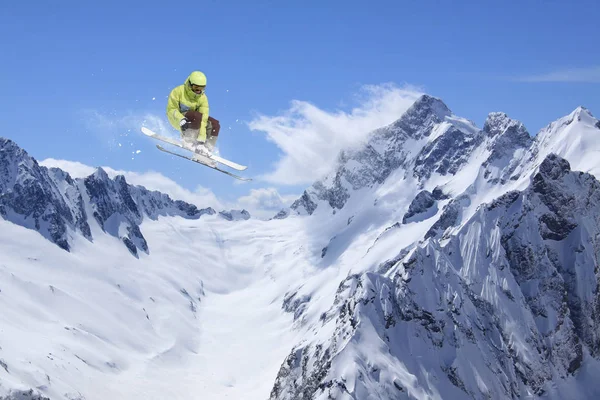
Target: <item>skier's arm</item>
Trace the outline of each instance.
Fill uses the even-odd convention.
[[[207,123],[209,115],[209,105],[207,97],[205,93],[202,99],[204,100],[200,104],[198,112],[202,113],[202,119],[198,139],[204,141],[208,139],[206,130],[207,126]]]
[[[180,130],[180,121],[184,118],[183,114],[179,110],[179,104],[176,93],[177,87],[171,91],[168,99],[167,104],[166,112],[170,123],[176,130]]]

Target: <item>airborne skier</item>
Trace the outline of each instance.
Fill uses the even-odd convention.
[[[187,78],[185,83],[174,88],[169,95],[166,110],[167,116],[171,124],[175,129],[180,131],[182,140],[192,151],[202,154],[213,153],[220,129],[219,121],[213,118],[209,114],[209,104],[207,96],[205,92],[207,81],[205,74],[199,71],[193,71]]]
[[[220,128],[219,121],[209,116],[209,110],[208,99],[205,92],[207,78],[201,71],[194,71],[189,75],[184,84],[174,88],[169,95],[166,109],[166,113],[170,123],[176,130],[180,131],[182,141],[158,134],[145,126],[141,127],[141,132],[152,138],[195,153],[190,157],[167,149],[160,145],[155,145],[159,150],[206,166],[242,181],[251,181],[251,178],[245,178],[220,168],[219,164],[241,171],[245,170],[247,167],[213,154]]]

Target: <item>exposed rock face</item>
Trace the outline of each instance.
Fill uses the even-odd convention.
[[[496,112],[489,114],[484,124],[483,133],[489,137],[495,139],[490,147],[492,152],[487,161],[488,163],[506,156],[512,157],[514,151],[518,149],[523,149],[527,148],[532,144],[533,140],[524,125],[520,122],[510,118],[504,113]]]
[[[289,211],[285,209],[281,209],[276,215],[271,218],[274,219],[284,219],[288,217],[289,215]]]
[[[467,163],[473,149],[480,144],[481,137],[476,135],[471,132],[462,130],[455,127],[450,127],[445,133],[426,145],[419,154],[416,160],[414,168],[414,176],[421,180],[430,178],[433,173],[443,175],[454,174],[458,171],[460,167]]]
[[[511,119],[504,113],[490,113],[485,122],[483,129],[483,134],[487,139],[487,143],[486,147],[490,154],[486,161],[482,165],[485,171],[484,177],[494,183],[499,183],[503,184],[510,180],[518,179],[519,175],[515,171],[523,163],[519,158],[514,156],[520,152],[524,152],[532,146],[533,140],[524,126],[521,122]]]
[[[241,220],[246,220],[250,218],[251,217],[250,213],[246,210],[231,210],[229,211],[223,211],[219,212],[219,215],[225,219],[230,220],[228,221]]]
[[[510,219],[513,230],[502,235],[501,240],[515,278],[524,290],[528,304],[538,319],[538,326],[545,329],[547,335],[563,334],[560,341],[555,341],[555,351],[569,351],[571,356],[566,367],[569,372],[575,371],[581,363],[582,357],[581,343],[585,344],[592,355],[598,356],[600,352],[600,299],[598,289],[600,281],[597,257],[600,252],[600,243],[596,242],[600,235],[600,216],[598,212],[600,201],[600,183],[590,174],[570,171],[569,162],[551,153],[540,166],[539,171],[534,177],[524,199],[523,213]],[[547,322],[555,320],[554,324]]]
[[[412,201],[406,214],[404,215],[402,223],[406,223],[413,217],[418,214],[424,214],[436,204],[436,200],[433,196],[429,191],[424,190],[420,192]]]
[[[429,230],[424,237],[427,238],[435,237],[443,233],[447,229],[454,226],[459,222],[462,209],[471,203],[469,197],[464,195],[451,200],[444,208],[440,217]]]
[[[61,174],[56,170],[51,171],[41,166],[23,150],[10,140],[0,138],[0,215],[10,221],[38,231],[65,250],[70,250],[67,229],[79,230],[88,240],[91,236],[83,201],[75,183],[68,174]]]
[[[0,397],[0,400],[50,400],[50,398],[41,395],[36,393],[31,389],[26,391],[13,391],[9,396]]]

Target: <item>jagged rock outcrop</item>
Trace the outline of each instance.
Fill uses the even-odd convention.
[[[90,228],[86,220],[86,215],[82,200],[75,183],[67,173],[62,176],[55,170],[49,172],[47,168],[41,166],[23,150],[10,140],[0,137],[0,214],[5,219],[17,224],[36,230],[65,250],[69,250],[68,229],[77,230],[87,238],[91,238]],[[66,190],[59,189],[58,180],[64,185]]]
[[[600,274],[597,256],[600,252],[600,212],[600,184],[593,175],[580,172],[571,172],[569,162],[551,153],[542,163],[537,174],[533,177],[531,187],[525,192],[521,204],[515,202],[504,206],[505,210],[510,207],[521,207],[523,213],[514,215],[504,224],[512,227],[512,231],[508,231],[501,236],[501,242],[516,280],[522,288],[529,307],[535,315],[538,326],[546,335],[557,337],[559,333],[564,332],[560,340],[554,339],[554,351],[569,352],[565,367],[569,372],[576,370],[582,361],[581,345],[584,344],[592,355],[600,356]]]
[[[455,226],[460,222],[461,218],[462,209],[470,204],[470,199],[466,194],[451,200],[443,209],[443,211],[440,217],[427,232],[425,235],[425,239],[438,236],[448,229]]]
[[[444,200],[450,198],[450,196],[444,193],[442,189],[438,187],[436,187],[432,192],[432,197],[436,200]]]
[[[430,192],[425,189],[417,194],[411,203],[407,212],[403,218],[402,223],[405,224],[411,220],[411,218],[419,214],[424,214],[432,208],[436,204],[436,200]],[[434,215],[436,210],[433,210]]]
[[[424,146],[418,155],[415,161],[414,172],[414,176],[420,180],[428,179],[435,173],[442,175],[455,174],[463,165],[467,163],[473,149],[481,143],[481,136],[478,136],[476,132],[465,130],[452,126],[446,132]]]
[[[316,210],[317,204],[311,198],[311,196],[307,190],[305,190],[300,198],[293,202],[290,208],[300,213],[305,213],[311,215]]]
[[[512,156],[515,150],[521,148],[527,148],[532,144],[533,140],[524,125],[520,122],[510,118],[504,113],[499,112],[489,113],[483,127],[483,132],[490,138],[497,139],[493,142],[492,153],[488,158],[487,163],[505,156]]]
[[[243,209],[245,210],[237,210],[221,211],[220,210],[219,215],[223,218],[230,221],[247,220],[251,218],[250,214],[247,210]]]
[[[510,118],[504,113],[497,112],[489,114],[484,124],[483,133],[488,138],[487,149],[490,153],[486,161],[482,164],[484,171],[484,178],[489,180],[493,183],[499,183],[503,184],[510,179],[514,180],[520,177],[514,172],[522,162],[519,157],[515,157],[515,154],[520,151],[523,153],[532,146],[533,140],[524,125],[520,122]]]
[[[289,210],[285,209],[282,209],[274,216],[270,219],[284,219],[288,217],[290,213],[289,214]]]
[[[0,397],[0,400],[50,400],[50,398],[46,397],[34,392],[33,389],[23,391],[13,391],[10,395]]]

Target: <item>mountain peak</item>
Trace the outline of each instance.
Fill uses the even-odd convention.
[[[16,148],[18,147],[12,140],[2,137],[0,137],[0,149],[11,148]]]
[[[561,118],[555,122],[559,122],[559,125],[568,125],[574,122],[583,122],[588,123],[592,125],[596,124],[598,122],[596,119],[587,108],[582,106],[579,106],[569,114]]]
[[[414,137],[422,135],[428,136],[434,124],[442,123],[448,117],[452,115],[451,111],[441,99],[425,94],[416,100],[406,112],[402,116],[399,120],[392,124],[390,132],[396,132],[399,127],[400,132],[405,132]]]
[[[595,128],[600,129],[600,121],[594,117],[588,109],[580,105],[570,113],[550,123],[542,129],[536,136],[536,142],[541,146],[548,148],[554,148],[554,151],[561,156],[568,154],[563,152],[566,151],[565,145],[566,141],[573,141],[572,135],[575,134],[582,138],[584,136],[579,136],[589,128]],[[586,147],[592,146],[596,147],[595,140],[590,136],[587,140],[592,140],[586,143]],[[561,148],[564,150],[557,152],[556,148]],[[570,158],[571,163],[576,160]]]
[[[419,115],[432,115],[436,116],[439,120],[443,120],[446,116],[450,116],[452,113],[445,103],[440,99],[426,94],[424,94],[414,102],[412,106],[408,110],[406,114]]]
[[[3,137],[0,137],[0,151],[4,151],[8,153],[14,154],[17,157],[22,157],[28,155],[25,150],[21,148],[18,144],[11,140]]]
[[[109,176],[108,175],[104,169],[100,167],[98,167],[94,173],[91,175],[95,178],[102,181],[109,180]]]
[[[502,112],[493,112],[488,115],[484,124],[483,131],[487,133],[488,135],[493,137],[502,134],[508,130],[509,128],[513,128],[524,133],[528,134],[526,129],[522,123],[509,117],[506,113]]]
[[[579,106],[571,113],[572,119],[578,121],[582,121],[596,127],[600,129],[600,120],[596,119],[593,115],[590,110],[583,106]]]
[[[519,121],[513,119],[503,112],[493,112],[488,115],[484,124],[483,131],[488,137],[495,139],[497,150],[504,154],[506,149],[512,149],[528,147],[532,140],[531,136],[524,125]]]
[[[572,113],[574,115],[580,115],[585,114],[593,118],[593,116],[591,113],[586,107],[582,106],[578,106]]]

